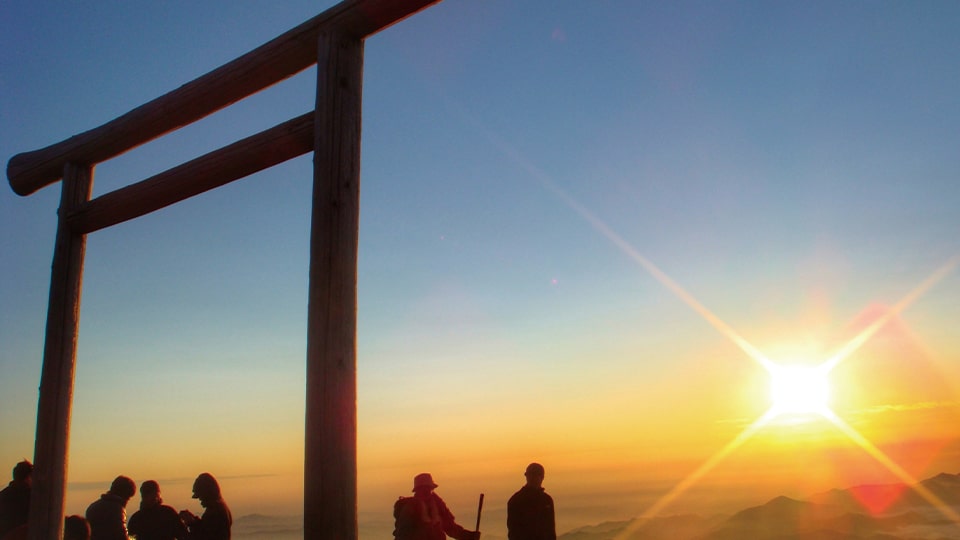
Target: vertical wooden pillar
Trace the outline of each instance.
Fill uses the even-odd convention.
[[[359,192],[363,40],[329,27],[320,31],[318,46],[317,97],[315,116],[314,174],[310,254],[308,309],[306,417],[304,488],[304,539],[309,540],[357,540],[357,462],[356,320],[359,217]]]
[[[28,524],[30,540],[60,540],[62,536],[70,424],[75,368],[84,257],[86,236],[70,231],[66,221],[68,212],[90,198],[93,179],[93,167],[69,163],[64,168],[57,234],[53,259],[43,361],[39,393],[38,417],[36,431],[31,509]]]

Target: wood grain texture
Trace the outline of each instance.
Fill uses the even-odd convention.
[[[86,236],[70,229],[64,217],[73,208],[88,200],[92,189],[93,167],[69,163],[64,168],[58,228],[53,261],[40,385],[30,512],[28,523],[28,539],[33,540],[60,540],[63,526],[67,472],[67,461],[74,381]]]

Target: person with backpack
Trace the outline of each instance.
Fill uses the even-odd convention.
[[[448,535],[457,540],[479,540],[481,533],[477,531],[469,531],[457,524],[453,515],[443,500],[433,490],[439,486],[434,482],[430,473],[422,473],[414,476],[413,497],[401,497],[394,505],[395,528],[393,535],[396,540],[445,540]]]

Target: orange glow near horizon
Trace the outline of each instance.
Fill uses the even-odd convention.
[[[777,413],[771,409],[745,429],[736,437],[675,486],[615,537],[615,540],[619,540],[627,537],[641,527],[647,519],[654,517],[662,510],[691,487],[720,463],[728,456],[741,446],[775,417]]]
[[[733,440],[703,463],[699,468],[679,482],[676,486],[642,514],[640,520],[616,537],[623,538],[640,526],[643,519],[653,517],[695,483],[772,420],[782,414],[795,413],[815,413],[825,417],[856,444],[955,523],[960,524],[960,516],[931,492],[918,483],[916,479],[828,408],[829,393],[826,376],[830,371],[862,345],[897,314],[902,311],[956,267],[960,257],[954,257],[909,293],[882,317],[858,334],[825,362],[813,368],[802,368],[777,365],[768,361],[760,362],[771,373],[772,381],[773,403],[766,413],[745,429]],[[746,347],[735,340],[745,351],[756,351],[752,346]],[[721,326],[711,321],[716,328],[726,328],[726,324]],[[729,336],[737,335],[732,332],[723,332]],[[764,358],[758,354],[752,358]]]
[[[839,429],[872,457],[894,474],[914,491],[934,506],[947,518],[960,525],[960,515],[918,482],[915,478],[839,417],[831,412],[825,416]]]
[[[616,536],[617,540],[623,539],[641,526],[645,518],[654,517],[762,429],[780,416],[803,415],[813,414],[827,419],[860,448],[940,510],[951,521],[960,524],[960,515],[950,509],[932,493],[918,484],[916,479],[832,411],[829,406],[830,390],[828,375],[833,369],[861,347],[889,322],[955,269],[960,262],[960,255],[955,255],[912,290],[880,317],[846,343],[830,357],[813,367],[801,368],[776,364],[705,306],[592,212],[564,191],[546,174],[508,145],[484,129],[489,139],[547,189],[706,321],[767,371],[771,378],[772,403],[769,409],[721,449],[716,452],[648,508],[622,532]],[[798,377],[805,380],[805,384],[795,385]]]
[[[771,377],[771,407],[759,418],[664,495],[616,538],[621,540],[640,527],[645,519],[654,517],[776,417],[789,414],[816,414],[827,418],[851,440],[955,523],[960,524],[960,516],[946,505],[895,462],[833,412],[829,407],[829,372],[866,342],[888,322],[956,268],[960,260],[960,256],[954,256],[911,291],[881,317],[855,336],[826,361],[814,367],[782,366],[771,361],[724,322],[706,308],[684,289],[592,214],[564,196],[565,200],[582,216],[672,292],[768,371]]]

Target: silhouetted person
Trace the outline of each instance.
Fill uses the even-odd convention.
[[[136,486],[133,480],[125,476],[118,476],[112,483],[109,491],[101,495],[100,499],[91,504],[86,511],[86,517],[91,530],[90,540],[129,540],[126,525],[126,518],[125,507],[128,501],[136,493]]]
[[[422,473],[414,477],[413,497],[401,497],[394,506],[395,527],[394,536],[396,540],[445,540],[447,535],[458,540],[479,540],[481,532],[477,531],[468,531],[455,522],[455,518],[445,503],[434,491],[437,486],[429,473]]]
[[[142,483],[140,488],[141,498],[140,508],[137,512],[133,513],[128,522],[128,533],[139,540],[186,540],[188,533],[176,510],[172,506],[164,505],[161,497],[159,484],[155,481],[149,480]]]
[[[205,509],[201,517],[197,517],[188,510],[180,511],[180,517],[189,529],[189,540],[231,540],[232,515],[221,494],[220,487],[215,478],[210,473],[202,473],[196,479],[193,485],[193,498],[197,498]]]
[[[77,515],[72,515],[65,518],[63,540],[90,540],[91,534],[90,526],[84,517]]]
[[[28,520],[32,479],[33,465],[28,460],[23,460],[15,465],[12,472],[12,480],[0,493],[0,539],[16,528],[25,528]]]
[[[538,463],[530,463],[525,472],[526,484],[508,500],[507,513],[508,540],[556,540],[555,523],[555,514],[553,500],[545,491],[542,485],[545,474],[543,466]]]

